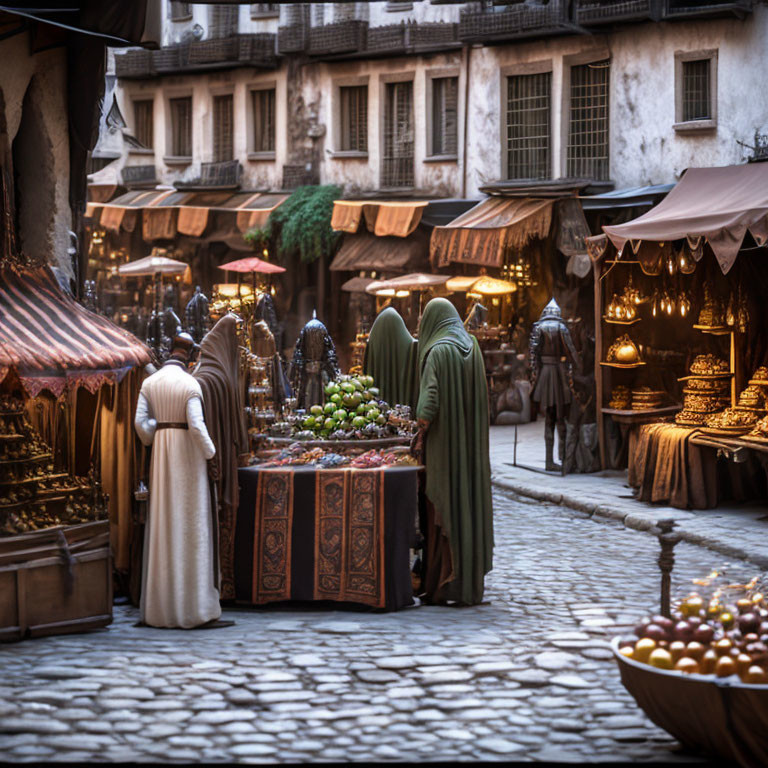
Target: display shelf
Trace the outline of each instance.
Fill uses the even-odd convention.
[[[753,429],[754,425],[743,427],[734,427],[733,429],[719,428],[715,428],[704,425],[700,427],[702,433],[706,435],[728,437],[741,437]]]
[[[48,453],[44,453],[31,456],[23,457],[12,459],[8,459],[0,460],[0,466],[5,465],[16,464],[26,462],[35,462],[52,458],[52,454]]]
[[[643,319],[637,316],[631,320],[621,320],[609,318],[608,316],[603,316],[603,319],[606,323],[611,324],[626,326],[631,326],[641,321]]]
[[[726,326],[706,326],[694,324],[692,327],[697,330],[712,335],[727,335],[734,331],[730,328]]]
[[[704,379],[706,380],[724,378],[732,378],[735,374],[732,372],[726,372],[728,373],[708,374],[692,374],[682,377],[678,378],[678,381],[686,381],[694,379]]]
[[[606,260],[604,263],[607,265],[626,264],[639,264],[639,260],[626,259],[614,259],[610,260]]]
[[[374,448],[380,448],[391,447],[410,444],[411,437],[398,437],[352,440],[301,440],[291,437],[272,437],[266,436],[267,444],[279,446],[287,446],[297,442],[308,448],[320,447],[332,449],[341,448],[360,448],[364,450],[368,450]]]
[[[682,406],[678,404],[651,409],[633,410],[625,410],[603,407],[601,411],[603,415],[611,416],[613,420],[619,423],[631,425],[654,422],[664,417],[671,416],[681,410]]]
[[[45,475],[41,475],[33,477],[26,478],[19,480],[6,480],[0,479],[0,486],[10,486],[23,485],[31,483],[39,483],[47,478]]]
[[[621,369],[632,369],[647,365],[645,361],[640,361],[633,363],[621,363],[606,361],[600,361],[600,365],[602,366]]]
[[[14,434],[10,435],[4,434],[0,434],[0,441],[15,441],[20,440],[27,439],[27,436],[22,434]]]

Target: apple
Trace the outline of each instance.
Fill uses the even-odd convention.
[[[641,638],[635,645],[633,658],[644,663],[646,663],[652,651],[656,649],[656,642],[650,638]]]
[[[702,644],[696,641],[690,641],[687,646],[685,655],[697,661],[701,660],[704,655],[706,649]]]
[[[729,654],[733,646],[733,642],[728,638],[723,638],[715,642],[714,649],[718,656],[723,657]]]
[[[735,659],[738,676],[743,676],[753,664],[750,656],[745,654],[739,654]]]
[[[711,643],[714,638],[714,629],[708,624],[702,622],[693,632],[693,640],[694,640],[704,645]]]
[[[680,640],[676,640],[669,645],[669,652],[671,656],[673,662],[676,662],[685,655],[686,649],[686,644]]]
[[[715,675],[718,677],[727,677],[736,673],[737,668],[736,663],[732,657],[728,656],[721,656],[718,660],[715,666]]]
[[[718,660],[717,655],[713,649],[709,649],[704,654],[700,662],[700,670],[702,674],[711,674],[715,671],[715,666]]]
[[[743,612],[738,618],[738,626],[742,634],[755,633],[760,629],[761,624],[759,616],[750,611],[751,612]]]
[[[665,669],[669,670],[673,669],[673,658],[669,651],[661,648],[656,648],[651,653],[647,662],[652,666],[661,669]]]
[[[696,674],[700,672],[699,664],[696,660],[687,656],[677,660],[674,669],[685,674]]]
[[[752,666],[747,671],[743,679],[744,682],[750,684],[768,684],[768,673],[761,666]]]
[[[693,630],[687,621],[679,621],[674,628],[674,634],[675,638],[684,642],[692,640]]]
[[[667,639],[667,633],[662,627],[654,623],[647,626],[645,633],[645,637],[653,640],[657,642]]]

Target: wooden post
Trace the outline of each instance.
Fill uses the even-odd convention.
[[[676,525],[674,519],[669,518],[657,520],[657,535],[660,543],[661,549],[658,559],[658,564],[661,571],[660,613],[667,618],[671,618],[671,575],[674,565],[674,547],[680,541],[680,536],[672,531]]]
[[[607,469],[606,457],[604,416],[602,412],[603,404],[603,370],[600,364],[603,354],[602,309],[603,300],[602,295],[601,262],[596,260],[593,264],[594,286],[595,343],[595,356],[594,361],[595,369],[596,399],[595,403],[598,428],[598,436],[600,456],[600,464],[602,469]]]

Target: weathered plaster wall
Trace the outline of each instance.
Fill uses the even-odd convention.
[[[68,275],[72,270],[67,250],[69,243],[68,231],[71,227],[71,211],[69,205],[69,137],[66,96],[66,54],[61,48],[30,55],[29,38],[25,33],[0,41],[0,62],[13,61],[14,66],[0,67],[0,88],[5,106],[4,119],[10,141],[14,143],[15,172],[18,176],[19,238],[23,251],[33,257],[61,267]]]

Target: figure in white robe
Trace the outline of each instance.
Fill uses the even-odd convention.
[[[219,594],[214,583],[214,547],[209,484],[206,461],[214,456],[215,448],[204,423],[201,386],[186,370],[184,364],[172,358],[157,372],[143,382],[137,405],[135,427],[143,444],[152,446],[149,492],[149,511],[145,536],[140,610],[142,621],[150,626],[192,628],[217,619],[221,616]]]

